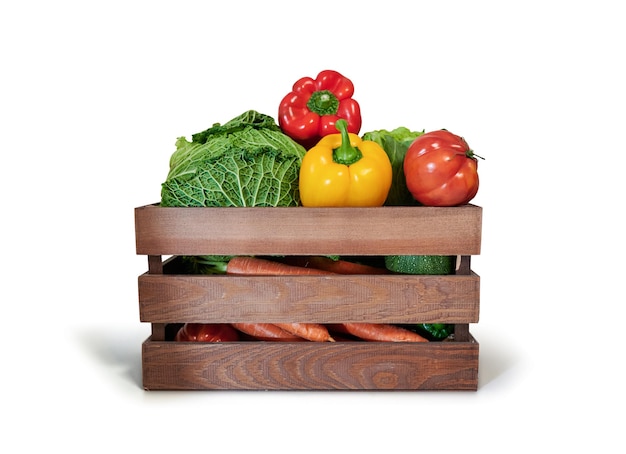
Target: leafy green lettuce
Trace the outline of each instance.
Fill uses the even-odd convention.
[[[424,133],[424,131],[412,131],[405,127],[399,127],[390,131],[383,129],[364,133],[362,139],[376,142],[385,150],[392,164],[392,185],[388,196],[384,205],[393,206],[410,206],[419,204],[412,196],[407,187],[403,167],[404,158],[409,147],[413,141]]]
[[[161,205],[181,207],[272,206],[295,206],[299,204],[298,175],[305,149],[283,133],[272,117],[250,110],[222,125],[217,123],[207,130],[193,135],[191,143],[184,137],[177,138],[176,149],[170,160],[170,169],[161,191]]]

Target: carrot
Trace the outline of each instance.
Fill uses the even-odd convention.
[[[301,337],[310,341],[319,342],[334,342],[334,339],[330,335],[326,327],[323,325],[315,323],[276,323],[277,326],[288,332]]]
[[[266,323],[231,323],[232,326],[239,331],[252,337],[258,340],[273,341],[304,341],[302,337],[292,334],[274,324]]]
[[[338,274],[346,274],[355,275],[364,274],[368,275],[377,274],[390,274],[386,268],[369,265],[341,259],[335,260],[331,258],[323,256],[288,256],[280,259],[280,262],[290,265],[317,269],[327,271]]]
[[[330,325],[330,330],[350,334],[364,340],[371,341],[404,342],[428,342],[428,340],[414,332],[398,326],[390,324],[366,323],[343,323]]]
[[[325,271],[316,269],[290,265],[272,260],[257,257],[241,256],[235,256],[229,260],[226,270],[226,274],[237,275],[277,276],[284,275],[322,275],[335,274]]]

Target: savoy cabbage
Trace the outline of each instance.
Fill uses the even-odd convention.
[[[192,136],[191,142],[184,137],[177,138],[175,151],[170,158],[170,169],[161,191],[161,205],[175,207],[206,207],[297,206],[299,202],[298,176],[305,149],[283,133],[272,117],[250,110],[222,125],[217,123],[210,128]]]

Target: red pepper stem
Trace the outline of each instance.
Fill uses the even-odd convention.
[[[336,115],[339,105],[339,101],[335,95],[329,90],[321,90],[312,93],[307,103],[307,106],[310,111],[321,116],[330,115]]]
[[[359,161],[362,157],[361,151],[351,145],[349,133],[347,128],[348,126],[346,119],[338,119],[335,125],[337,129],[341,134],[341,145],[333,151],[333,159],[335,163],[341,164],[349,166]]]

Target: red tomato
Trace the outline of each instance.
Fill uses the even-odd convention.
[[[231,325],[224,323],[211,324],[195,323],[186,323],[177,333],[175,337],[175,341],[217,342],[226,342],[239,340],[239,336],[238,331],[234,329]]]
[[[474,198],[478,190],[479,184],[476,156],[463,138],[445,130],[439,130],[426,133],[416,138],[407,151],[404,161],[404,171],[407,187],[415,199],[423,205],[428,206],[455,206],[465,204]]]

